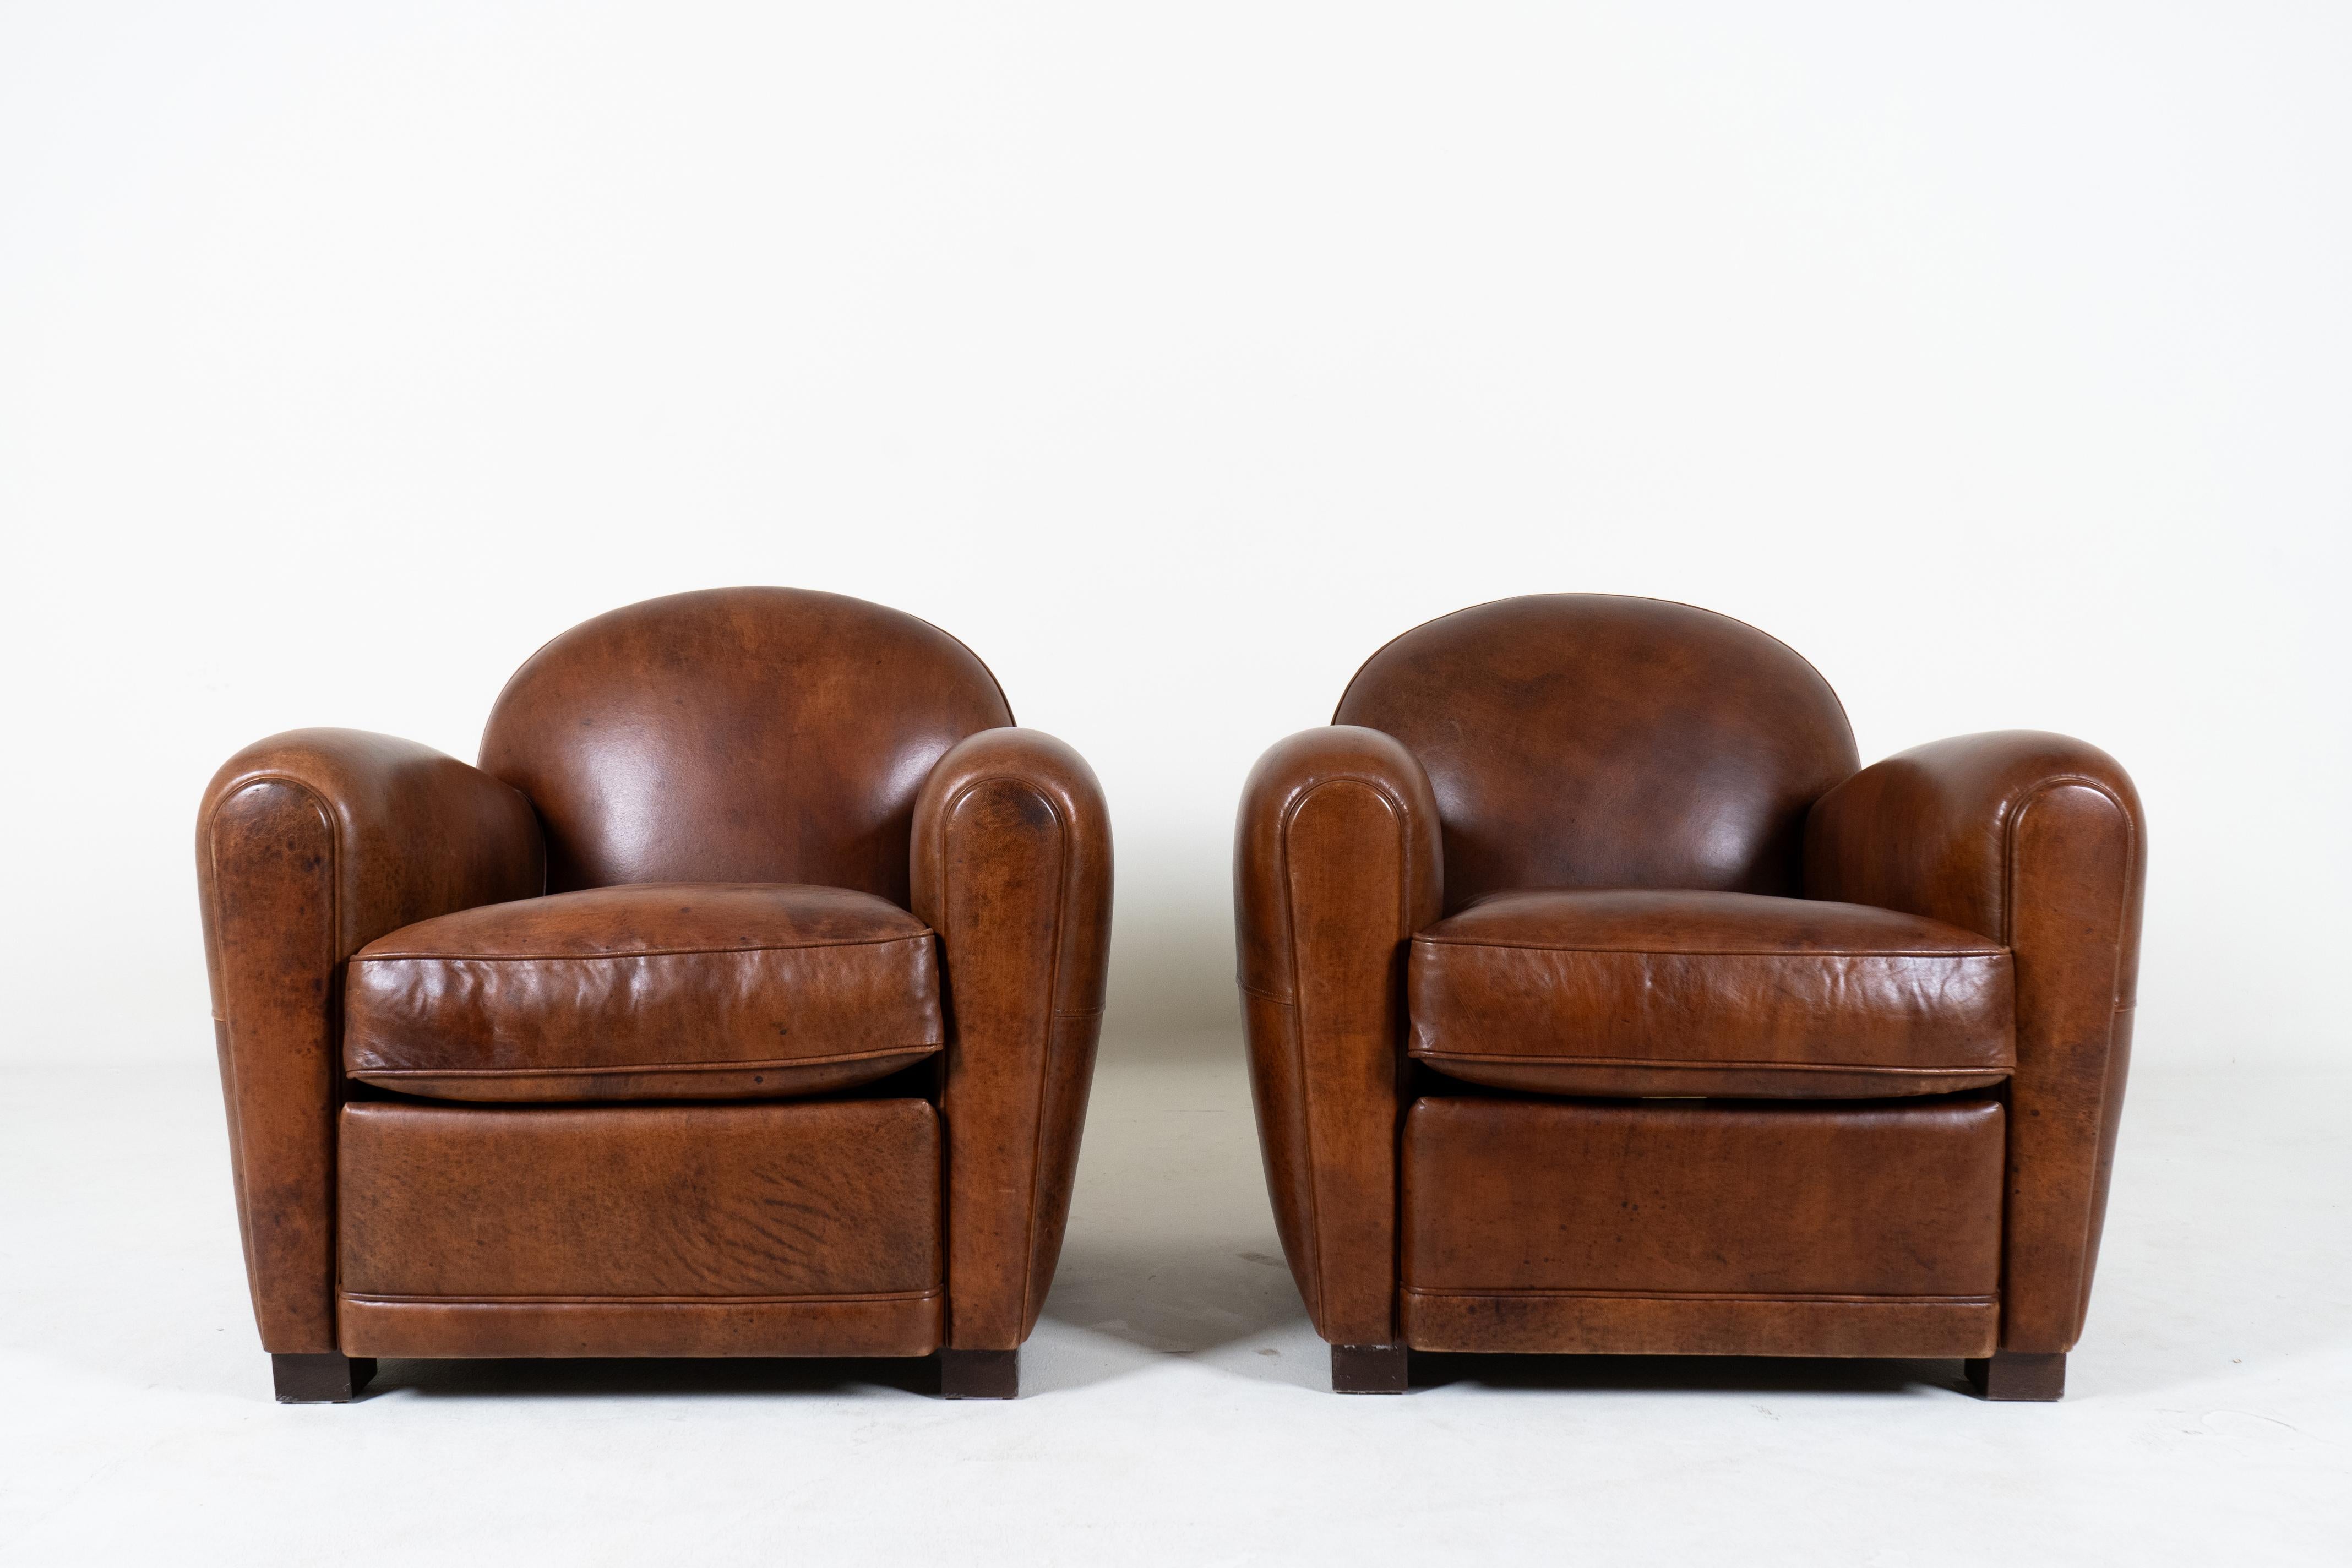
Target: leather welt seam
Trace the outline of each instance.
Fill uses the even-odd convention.
[[[1506,1288],[1484,1289],[1405,1287],[1403,1294],[1426,1299],[1647,1300],[1773,1304],[1777,1303],[1978,1307],[1996,1306],[2000,1298],[1993,1294],[1956,1296],[1889,1294],[1575,1289]]]
[[[1038,1079],[1029,1130],[1028,1182],[1023,1220],[1023,1245],[1019,1258],[1021,1290],[1016,1310],[1020,1322],[1026,1323],[1034,1283],[1035,1237],[1040,1224],[1039,1196],[1044,1160],[1045,1106],[1052,1078],[1054,997],[1058,994],[1068,933],[1067,920],[1071,880],[1078,874],[1075,833],[1059,802],[1034,780],[1016,773],[985,773],[964,782],[944,804],[940,813],[942,867],[940,880],[943,907],[951,910],[955,904],[948,883],[952,859],[945,855],[945,842],[961,804],[984,786],[1007,785],[1025,791],[1044,805],[1054,825],[1055,856],[1052,950],[1046,975],[1047,1036],[1038,1053]]]
[[[588,1067],[541,1067],[499,1068],[380,1068],[363,1064],[352,1069],[353,1075],[370,1078],[525,1078],[621,1075],[771,1069],[867,1060],[896,1056],[936,1053],[941,1047],[935,1041],[856,1052],[792,1058],[676,1063],[653,1063]]]
[[[1623,1067],[1647,1069],[1706,1071],[1741,1069],[1799,1072],[1843,1072],[1911,1076],[1979,1076],[2010,1072],[2010,1066],[2000,1063],[1955,1067],[1926,1068],[1872,1064],[1736,1060],[1674,1061],[1637,1058],[1572,1057],[1455,1052],[1410,1047],[1407,1054],[1421,1059],[1568,1068],[1589,1067]]]
[[[1414,947],[1488,948],[1513,951],[1545,952],[1643,959],[1740,956],[1801,962],[1822,959],[1852,958],[1979,959],[2009,958],[2008,948],[1903,950],[1809,949],[1801,951],[1681,948],[1670,949],[1575,946],[1538,942],[1517,942],[1423,934],[1413,937]]]
[[[1280,816],[1275,839],[1279,849],[1288,972],[1295,986],[1301,971],[1297,910],[1297,896],[1291,849],[1292,832],[1308,803],[1322,791],[1347,784],[1364,788],[1379,800],[1394,823],[1399,879],[1397,929],[1400,938],[1410,931],[1411,861],[1411,815],[1408,805],[1382,779],[1349,772],[1320,779],[1288,801]],[[1315,1077],[1309,1070],[1307,1036],[1310,1021],[1303,997],[1290,1003],[1297,1086],[1297,1119],[1300,1144],[1305,1152],[1307,1234],[1316,1291],[1309,1313],[1323,1323],[1332,1321],[1335,1295],[1328,1277],[1334,1261],[1325,1248],[1319,1173],[1324,1169],[1315,1138],[1317,1100]],[[1388,1281],[1395,1279],[1395,1227],[1391,1221]],[[1389,1331],[1394,1328],[1392,1301]]]
[[[341,1293],[344,1301],[362,1305],[601,1306],[731,1306],[915,1302],[939,1298],[940,1287],[893,1292],[814,1293],[788,1295],[677,1295],[492,1294],[436,1295],[345,1290]]]
[[[445,963],[523,962],[583,963],[624,962],[659,956],[715,956],[737,953],[788,952],[858,946],[926,942],[935,934],[928,931],[895,937],[758,945],[656,948],[604,953],[467,952],[381,952],[354,955],[353,963]]]

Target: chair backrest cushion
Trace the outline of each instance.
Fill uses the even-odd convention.
[[[652,881],[799,882],[855,889],[907,904],[912,805],[933,763],[965,735],[1013,722],[1001,689],[982,661],[954,637],[911,616],[851,597],[786,588],[740,587],[685,594],[639,603],[594,618],[551,640],[520,668],[497,700],[484,734],[480,766],[529,796],[546,829],[549,892]]]
[[[1418,755],[1430,777],[1444,829],[1445,908],[1451,912],[1488,892],[1518,888],[1683,888],[1793,896],[1799,892],[1802,823],[1811,802],[1857,769],[1855,744],[1843,707],[1820,673],[1786,646],[1742,622],[1682,604],[1609,595],[1549,595],[1500,600],[1441,617],[1398,637],[1364,664],[1342,698],[1333,721],[1389,732]]]

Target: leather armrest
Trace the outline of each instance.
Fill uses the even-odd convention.
[[[1244,786],[1236,829],[1234,878],[1241,987],[1261,1143],[1285,1252],[1318,1333],[1334,1344],[1392,1344],[1396,1342],[1397,1142],[1405,1075],[1402,957],[1411,936],[1438,917],[1443,902],[1442,838],[1435,800],[1423,767],[1402,743],[1378,730],[1334,724],[1280,741],[1258,763]]]
[[[538,895],[543,889],[542,835],[529,802],[514,789],[455,759],[413,742],[348,730],[288,731],[244,749],[215,774],[203,799],[196,826],[199,890],[237,1200],[256,1312],[265,1349],[283,1354],[335,1351],[334,1121],[341,1098],[341,1013],[343,964],[359,947],[394,930],[456,909]]]
[[[1895,755],[1849,778],[1813,806],[1805,833],[1805,893],[1810,897],[1902,910],[1975,931],[2011,948],[2016,970],[2018,1065],[2011,1081],[2001,1342],[2003,1350],[2063,1353],[2079,1336],[2094,1271],[2129,1057],[2144,886],[2146,832],[2137,795],[2126,772],[2103,751],[2059,734],[2003,731],[1938,742]]]
[[[965,737],[936,763],[916,801],[912,831],[911,907],[940,936],[950,1018],[940,1099],[947,1136],[948,1345],[959,1349],[1016,1349],[1034,1328],[1060,1253],[1104,1004],[1112,886],[1111,827],[1097,780],[1081,756],[1058,740],[1034,730],[999,727]]]

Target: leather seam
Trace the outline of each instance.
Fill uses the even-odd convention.
[[[355,954],[350,962],[356,963],[467,963],[488,962],[587,963],[624,962],[660,956],[716,956],[738,953],[791,952],[861,946],[876,946],[928,942],[936,934],[928,931],[894,937],[779,944],[650,949],[602,953],[527,953],[414,952],[394,952]]]
[[[1798,1072],[1836,1072],[1903,1076],[1969,1076],[2007,1075],[2012,1068],[1995,1064],[1979,1067],[1927,1068],[1835,1063],[1800,1063],[1763,1060],[1672,1061],[1649,1058],[1505,1055],[1442,1051],[1408,1047],[1408,1054],[1417,1058],[1540,1067],[1601,1067],[1669,1070],[1767,1070]]]
[[[1290,960],[1288,968],[1295,993],[1301,969],[1297,947],[1295,886],[1292,879],[1291,833],[1307,804],[1322,790],[1347,783],[1365,788],[1382,803],[1396,824],[1400,881],[1397,931],[1409,933],[1411,886],[1410,809],[1383,781],[1354,771],[1320,779],[1287,803],[1279,819],[1277,841],[1281,847],[1285,920]],[[1318,1170],[1309,1078],[1303,995],[1289,1003],[1297,1024],[1298,1100],[1307,1175],[1308,1217],[1316,1266],[1318,1303],[1328,1312],[1332,1298],[1326,1274],[1328,1264],[1320,1225]],[[1391,1264],[1392,1279],[1397,1266],[1392,1251]],[[1395,1201],[1392,1169],[1391,1205]]]
[[[1920,1295],[1869,1293],[1742,1292],[1622,1289],[1619,1290],[1528,1288],[1468,1289],[1403,1286],[1402,1294],[1428,1299],[1643,1300],[1774,1304],[1941,1305],[1962,1307],[1998,1306],[1998,1294],[1954,1295]]]
[[[1752,957],[1800,961],[1830,958],[1869,958],[1979,959],[2007,958],[2011,955],[2009,947],[1927,950],[1756,950],[1627,948],[1592,947],[1467,939],[1423,933],[1412,938],[1415,946],[1578,953],[1627,958]]]
[[[333,1294],[340,1284],[341,1233],[339,1192],[341,1142],[336,1118],[341,1100],[341,1010],[331,1001],[331,984],[343,952],[342,870],[345,858],[341,820],[322,793],[308,782],[291,774],[273,772],[247,776],[214,801],[203,823],[207,857],[211,859],[215,932],[227,932],[226,910],[221,899],[217,827],[220,813],[228,802],[249,789],[282,784],[307,797],[324,827],[328,855],[326,957],[320,973],[329,978],[330,1000],[323,1009],[322,1050],[328,1077],[329,1153],[324,1166],[327,1267],[327,1332],[331,1344],[334,1332]],[[219,1020],[227,1037],[234,1134],[242,1142],[244,1100],[239,1031],[225,1010]],[[259,1249],[247,1229],[246,1247],[249,1268],[253,1270],[257,1312],[259,1307]],[[240,1228],[248,1226],[250,1219],[240,1205]],[[236,1163],[241,1173],[245,1168],[242,1150]]]
[[[1045,1038],[1040,1043],[1037,1089],[1031,1124],[1029,1187],[1024,1215],[1024,1241],[1020,1262],[1022,1279],[1019,1322],[1027,1324],[1034,1281],[1039,1184],[1044,1162],[1045,1104],[1050,1084],[1054,1039],[1052,1026],[1066,937],[1066,923],[1069,880],[1075,873],[1072,830],[1057,803],[1032,779],[1013,773],[984,773],[965,782],[945,803],[940,816],[943,824],[951,824],[961,803],[984,784],[1005,784],[1025,790],[1045,806],[1055,826],[1056,866],[1052,956],[1047,973]],[[943,872],[953,861],[944,854],[945,830],[941,835]],[[955,907],[950,897],[946,907]]]
[[[718,1306],[913,1302],[938,1298],[940,1287],[893,1292],[811,1293],[778,1295],[691,1295],[487,1294],[443,1295],[341,1290],[343,1301],[362,1305],[604,1306],[609,1305],[649,1306],[696,1305]]]
[[[2140,860],[2139,827],[2119,796],[2103,782],[2082,774],[2060,774],[2039,781],[2007,811],[2002,823],[2001,936],[2011,946],[2018,874],[2019,827],[2029,809],[2044,795],[2064,787],[2084,787],[2106,800],[2125,828],[2126,869],[2116,917],[2116,943],[2108,982],[2110,1003],[2107,1035],[2102,1044],[2102,1065],[2113,1057],[2116,1015],[2126,1006],[2119,994],[2123,960],[2123,939],[2129,927],[2131,870]],[[2074,1253],[2075,1276],[2069,1342],[2078,1332],[2085,1309],[2092,1245],[2091,1226],[2098,1206],[2095,1203],[2085,1206]],[[2004,1172],[2002,1265],[2004,1285],[2009,1281],[2009,1200],[2017,1182]],[[2099,1108],[2100,1121],[2105,1118],[2105,1091],[2103,1074]]]
[[[637,1075],[787,1068],[937,1053],[941,1048],[940,1041],[878,1048],[866,1051],[788,1058],[588,1067],[559,1067],[507,1068],[362,1068],[353,1069],[351,1076],[365,1078],[472,1078],[502,1079]]]

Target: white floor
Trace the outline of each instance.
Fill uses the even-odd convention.
[[[206,1562],[1378,1563],[2352,1563],[2351,1075],[2141,1074],[2134,1086],[2093,1320],[2062,1405],[1988,1405],[1958,1392],[1956,1363],[1461,1360],[1416,1367],[1429,1384],[1402,1398],[1339,1398],[1276,1252],[1235,1043],[1204,1040],[1158,1059],[1115,1043],[1097,1084],[1068,1247],[1015,1404],[942,1403],[923,1391],[921,1369],[887,1363],[386,1363],[370,1398],[348,1407],[277,1407],[249,1316],[230,1205],[221,1112],[210,1068],[0,1073],[0,1562]]]

